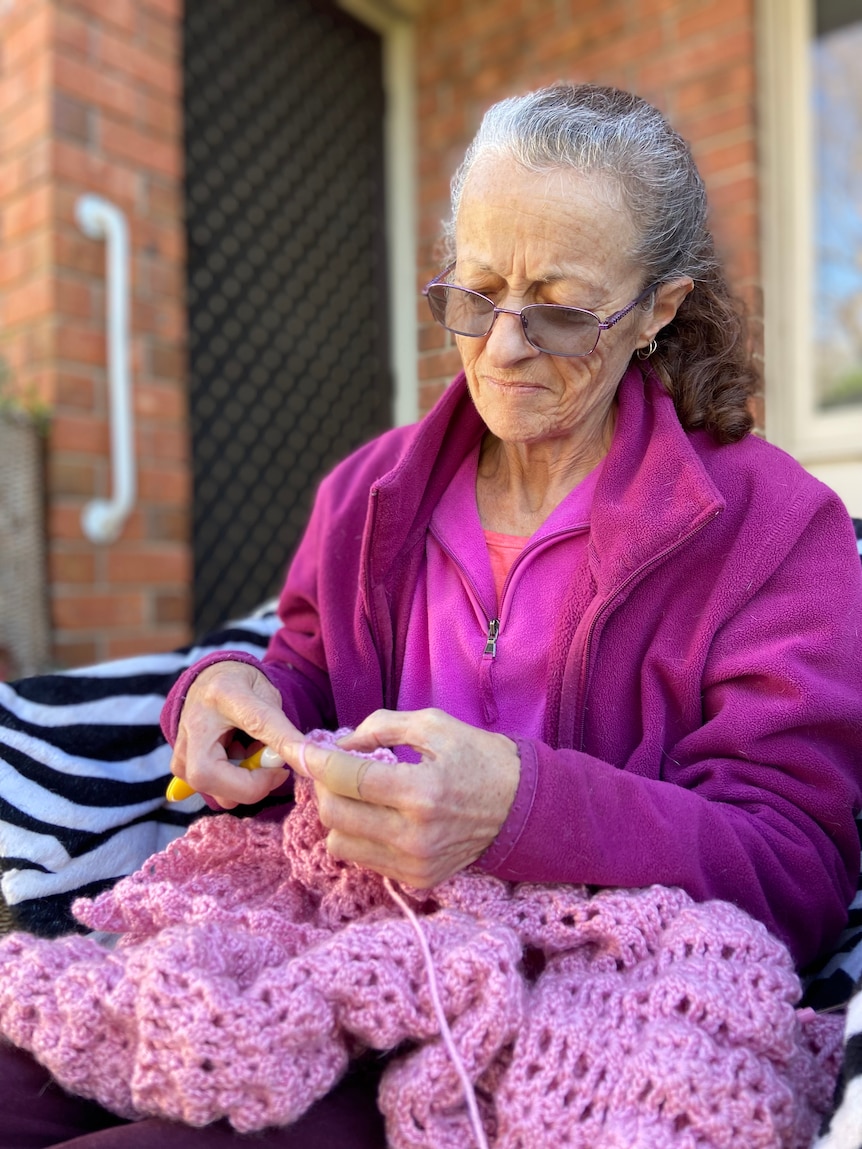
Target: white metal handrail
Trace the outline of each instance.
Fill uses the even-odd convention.
[[[129,362],[129,241],[126,217],[119,208],[99,196],[88,194],[79,198],[76,204],[76,218],[81,229],[89,238],[106,240],[106,305],[108,388],[110,417],[111,469],[111,499],[94,499],[82,511],[82,524],[85,535],[93,542],[110,543],[118,537],[136,500],[136,474],[132,385]]]

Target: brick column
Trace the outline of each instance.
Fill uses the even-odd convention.
[[[190,494],[186,401],[181,105],[181,0],[8,0],[0,28],[3,45],[2,127],[17,126],[5,155],[4,239],[18,255],[6,263],[1,281],[7,330],[0,351],[7,358],[21,388],[33,383],[53,409],[48,451],[48,524],[49,582],[56,661],[65,666],[173,646],[188,639],[190,560],[188,533]],[[138,503],[116,543],[94,545],[82,534],[81,511],[90,499],[111,494],[105,324],[105,245],[84,236],[75,220],[75,202],[86,191],[105,197],[127,215],[131,247],[131,362],[136,423]]]
[[[53,191],[51,184],[50,124],[51,120],[50,65],[51,6],[48,0],[34,0],[0,8],[0,229],[0,347],[4,388],[29,399],[49,400],[51,392],[50,364],[53,294],[51,266]]]

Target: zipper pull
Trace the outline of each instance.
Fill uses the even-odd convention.
[[[492,657],[496,657],[496,649],[500,626],[500,619],[490,619],[488,627],[488,633],[486,643],[483,654]]]

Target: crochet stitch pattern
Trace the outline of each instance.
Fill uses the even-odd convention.
[[[135,873],[95,899],[76,902],[75,915],[89,928],[119,935],[113,949],[80,934],[49,941],[18,933],[0,941],[0,1032],[40,1060],[64,1087],[128,1118],[156,1115],[200,1127],[225,1116],[240,1133],[292,1122],[339,1080],[351,1057],[367,1049],[390,1052],[378,1099],[392,1149],[467,1149],[475,1143],[460,1081],[442,1040],[418,940],[376,874],[330,857],[310,784],[297,778],[295,808],[282,824],[223,816],[203,819]],[[489,1144],[496,1149],[705,1149],[807,1149],[829,1104],[840,1057],[841,1020],[794,1009],[801,991],[788,951],[761,925],[727,902],[696,903],[679,888],[624,890],[508,883],[468,869],[430,891],[402,890],[421,919],[456,1047],[476,1092]]]

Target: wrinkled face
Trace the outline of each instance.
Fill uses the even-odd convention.
[[[530,303],[551,303],[588,309],[603,319],[626,306],[644,287],[642,271],[630,260],[637,233],[611,181],[566,170],[532,174],[507,157],[480,158],[467,180],[456,222],[456,264],[451,281],[489,297],[497,306],[517,310]],[[616,389],[636,347],[646,345],[659,326],[649,305],[637,307],[612,328],[602,332],[593,354],[582,358],[557,357],[536,350],[527,341],[517,316],[499,315],[490,333],[482,338],[456,336],[473,401],[491,432],[505,442],[532,444],[554,439],[573,444],[602,436],[610,425]]]

